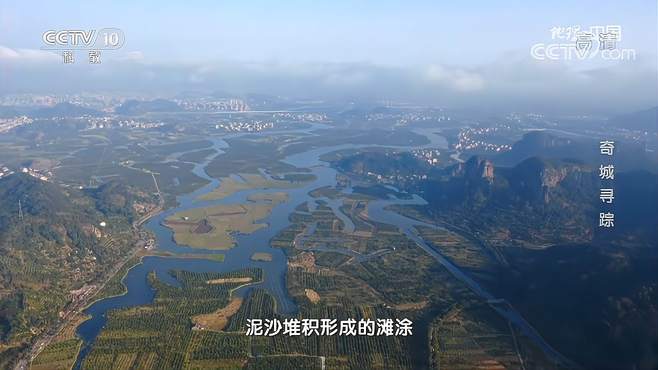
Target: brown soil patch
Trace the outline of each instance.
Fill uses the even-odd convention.
[[[236,278],[222,278],[209,280],[208,279],[207,284],[219,284],[238,283],[248,283],[252,281],[252,277],[238,277]]]
[[[320,297],[318,293],[312,289],[305,289],[305,294],[308,299],[314,304],[316,304],[320,301]]]
[[[195,328],[198,330],[207,330],[220,331],[224,329],[228,323],[230,317],[237,313],[242,303],[242,298],[236,297],[230,301],[228,305],[212,313],[199,315],[193,317],[192,320],[195,324]]]
[[[303,268],[306,272],[316,272],[317,268],[315,264],[315,258],[313,252],[303,252],[290,259],[288,263],[290,267],[294,268],[295,267],[299,267]]]
[[[476,365],[476,369],[487,370],[503,370],[507,368],[504,365],[499,362],[495,360],[482,360]]]
[[[412,310],[419,310],[424,308],[428,305],[428,301],[421,301],[419,302],[415,302],[399,304],[392,306],[397,310],[403,311]]]

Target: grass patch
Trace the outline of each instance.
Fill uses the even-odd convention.
[[[269,215],[275,203],[271,202],[263,204],[225,205],[195,209],[177,213],[167,218],[165,225],[174,231],[174,238],[177,243],[195,248],[214,249],[229,249],[236,245],[232,234],[236,232],[241,233],[251,233],[267,225],[256,222]]]
[[[240,174],[241,182],[239,178],[231,177],[222,177],[220,185],[212,191],[199,197],[199,199],[206,200],[215,200],[225,198],[239,191],[252,189],[289,188],[300,186],[304,182],[282,180],[268,179],[259,174]]]
[[[251,260],[255,261],[259,261],[268,262],[272,261],[272,256],[270,253],[260,252],[256,252],[251,256]]]

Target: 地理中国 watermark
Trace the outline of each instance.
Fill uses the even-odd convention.
[[[42,34],[43,50],[57,51],[61,53],[64,64],[70,64],[75,63],[75,53],[83,51],[87,53],[89,64],[100,64],[101,51],[121,49],[125,42],[125,36],[123,31],[118,28],[102,28],[100,29],[73,29],[47,30]]]
[[[619,25],[599,25],[586,28],[578,26],[554,27],[550,29],[552,43],[535,43],[530,49],[530,53],[533,58],[539,60],[586,60],[598,58],[605,60],[635,60],[636,56],[636,50],[631,48],[620,48],[619,45],[622,40],[622,27]]]

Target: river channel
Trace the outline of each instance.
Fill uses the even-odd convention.
[[[85,358],[89,353],[97,336],[106,324],[108,310],[123,309],[152,303],[155,292],[146,279],[152,270],[160,280],[171,285],[178,286],[177,280],[168,273],[172,270],[185,270],[199,272],[228,272],[250,267],[263,269],[263,281],[237,289],[234,293],[243,297],[251,290],[257,288],[265,289],[276,299],[279,314],[293,314],[298,309],[286,290],[287,257],[281,249],[270,247],[270,240],[291,223],[288,218],[298,205],[308,202],[312,206],[317,199],[310,196],[309,192],[320,187],[336,185],[336,171],[319,158],[325,154],[340,150],[381,146],[365,144],[361,145],[347,144],[317,148],[288,156],[283,160],[296,167],[309,169],[316,178],[300,187],[279,189],[275,188],[243,190],[222,199],[209,201],[197,199],[219,186],[220,181],[209,176],[205,169],[209,162],[223,154],[229,145],[224,139],[238,135],[232,135],[221,138],[210,138],[215,153],[195,165],[193,171],[196,175],[209,181],[206,185],[188,194],[177,197],[178,206],[162,212],[151,219],[145,225],[156,237],[158,250],[179,253],[204,255],[218,253],[226,255],[223,262],[199,258],[186,258],[148,256],[143,258],[141,263],[129,270],[123,281],[128,290],[126,294],[100,300],[89,306],[84,312],[92,317],[78,327],[77,334],[84,341],[73,369],[80,369]],[[269,225],[252,233],[235,235],[236,247],[226,250],[208,250],[193,248],[175,243],[171,230],[163,225],[165,219],[175,213],[186,210],[223,204],[238,204],[248,202],[247,198],[252,194],[272,191],[288,193],[288,200],[275,206],[269,216],[259,222]],[[414,227],[420,225],[435,227],[403,216],[385,208],[394,204],[423,204],[423,199],[415,195],[411,200],[390,199],[370,202],[367,214],[372,220],[397,226],[412,240],[482,298],[492,303],[493,308],[516,326],[534,342],[555,362],[562,363],[567,361],[556,351],[504,300],[498,300],[421,238]],[[444,149],[448,146],[444,138],[428,130],[416,130],[420,134],[425,135],[430,142],[421,146],[384,146],[403,150],[426,148]],[[272,261],[255,261],[250,258],[256,251],[272,254]],[[337,205],[323,198],[341,220],[346,217],[338,209]],[[287,132],[311,133],[320,125],[315,125],[308,129]],[[169,154],[168,159],[172,160],[187,152]],[[186,152],[199,151],[199,147]],[[268,132],[261,135],[272,135]]]

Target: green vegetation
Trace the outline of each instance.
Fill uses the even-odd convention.
[[[298,186],[301,184],[295,182],[284,180],[271,180],[266,178],[260,174],[249,174],[243,173],[239,175],[239,179],[236,179],[237,176],[225,177],[221,178],[220,186],[208,193],[200,197],[200,199],[209,200],[223,199],[239,191],[253,189],[263,189],[263,190],[280,188],[289,188]]]
[[[202,330],[193,330],[192,316],[208,314],[228,304],[231,291],[242,283],[208,284],[209,280],[247,278],[257,281],[262,279],[261,269],[246,269],[229,273],[195,273],[183,271],[173,271],[172,273],[180,283],[181,287],[174,287],[159,281],[153,273],[149,277],[149,282],[157,290],[154,304],[127,309],[111,311],[108,315],[108,321],[83,365],[85,369],[129,368],[145,369],[170,369],[193,368],[209,359],[245,357],[249,338],[241,334],[223,334]]]
[[[318,369],[322,367],[322,359],[318,356],[294,355],[292,355],[268,356],[252,358],[248,363],[246,369],[253,370],[282,369]]]
[[[169,155],[173,153],[183,152],[198,149],[203,149],[211,146],[212,142],[208,140],[195,140],[191,141],[185,141],[168,144],[152,145],[148,146],[148,151],[163,155]]]
[[[280,146],[286,143],[291,137],[283,135],[252,138],[244,137],[235,138],[226,140],[229,144],[228,150],[221,156],[211,161],[207,169],[208,174],[215,178],[229,177],[232,174],[241,173],[257,174],[260,168],[265,168],[274,173],[302,172],[304,171],[281,161],[286,156],[279,150]]]
[[[69,370],[73,365],[77,357],[82,341],[78,339],[68,339],[70,340],[61,341],[48,346],[33,360],[30,366],[30,370]]]
[[[326,197],[332,199],[337,197],[340,193],[337,189],[331,186],[325,186],[320,188],[312,190],[309,194],[313,197],[315,198]]]
[[[247,197],[247,200],[251,202],[263,202],[267,203],[276,204],[282,203],[288,200],[288,196],[286,192],[276,192],[274,193],[260,193],[252,194]]]
[[[172,271],[180,286],[167,285],[152,275],[148,277],[157,294],[152,304],[109,312],[108,321],[82,367],[89,369],[333,368],[338,369],[402,368],[551,368],[539,350],[395,227],[370,221],[366,211],[368,202],[375,198],[410,196],[381,185],[356,186],[350,196],[329,185],[310,192],[316,202],[300,205],[290,217],[291,225],[274,237],[271,244],[284,250],[289,259],[286,281],[288,292],[300,308],[296,318],[411,318],[415,324],[413,337],[245,337],[246,318],[277,318],[275,300],[266,291],[253,287],[244,297],[233,294],[238,287],[263,281],[263,273],[256,268],[221,274]],[[619,246],[599,242],[588,221],[597,208],[590,192],[599,186],[586,165],[531,158],[512,168],[491,168],[488,162],[479,158],[443,171],[407,153],[378,149],[334,152],[323,157],[351,175],[381,174],[400,188],[421,193],[431,202],[427,207],[393,207],[404,214],[443,225],[447,229],[417,228],[423,239],[497,295],[505,297],[561,352],[593,368],[637,366],[652,360],[653,351],[642,344],[656,342],[656,252],[645,247],[645,240],[655,240],[655,196],[655,175],[618,176],[615,189],[635,196],[619,197]],[[0,138],[0,156],[10,167],[25,163],[52,171],[58,183],[44,183],[19,175],[0,180],[0,368],[9,367],[18,352],[70,307],[70,291],[86,284],[99,283],[131,249],[135,238],[130,224],[156,205],[154,177],[168,202],[208,183],[192,172],[193,165],[213,155],[206,125],[191,125],[201,115],[164,115],[174,124],[161,130],[102,130],[82,133],[74,121],[38,123]],[[288,155],[323,146],[350,143],[395,144],[424,143],[425,139],[408,131],[335,129],[317,134],[245,135],[230,139],[226,152],[211,161],[208,174],[221,179],[221,185],[202,199],[223,199],[243,190],[296,188],[315,179],[314,174],[281,161]],[[225,205],[180,212],[167,220],[178,243],[204,248],[230,248],[235,233],[255,232],[275,205],[287,200],[284,192],[253,193],[243,205]],[[78,314],[32,363],[32,369],[69,369],[81,345],[73,330],[86,318]],[[127,261],[95,297],[102,298],[126,292],[121,280],[140,257]],[[330,198],[356,226],[348,231],[323,198]],[[189,255],[182,257],[224,260],[224,254]],[[269,253],[253,253],[253,261],[272,261]],[[19,221],[16,208],[20,198],[25,218]],[[628,184],[644,184],[635,195]],[[344,176],[337,181],[343,186],[351,181]],[[571,244],[548,248],[555,242]]]
[[[431,364],[432,369],[442,369],[447,367],[451,369],[473,369],[477,368],[498,369],[522,368],[523,365],[530,368],[538,368],[536,364],[532,364],[532,359],[525,358],[517,349],[516,338],[510,327],[489,307],[485,305],[472,305],[468,308],[456,307],[450,310],[431,324],[430,334],[432,351]]]
[[[295,182],[300,183],[308,182],[312,181],[316,179],[316,176],[312,174],[302,173],[288,173],[281,176],[280,175],[281,180],[287,181],[295,183]]]
[[[186,258],[205,259],[210,260],[218,262],[224,262],[225,258],[225,254],[219,253],[202,254],[196,253],[174,253],[167,251],[156,250],[150,251],[146,253],[146,255],[150,255],[166,257]]]
[[[191,152],[186,153],[177,158],[182,162],[191,162],[200,163],[208,157],[217,151],[213,149],[207,149]]]
[[[136,238],[131,227],[131,221],[140,216],[132,206],[137,203],[151,205],[151,198],[132,188],[111,183],[96,189],[81,191],[42,181],[23,174],[15,174],[0,180],[0,199],[4,200],[0,208],[0,292],[0,342],[14,346],[29,340],[59,319],[60,312],[66,312],[71,305],[71,291],[93,283],[112,271],[116,264],[131,250]],[[19,219],[17,211],[20,199],[23,219]]]
[[[354,222],[356,229],[353,233],[344,233],[335,226],[337,219],[331,210],[320,201],[315,211],[309,213],[306,206],[300,207],[290,217],[292,224],[273,239],[273,245],[284,248],[289,257],[288,290],[301,308],[302,313],[328,309],[328,317],[340,317],[341,310],[347,307],[354,307],[367,312],[386,312],[385,315],[400,315],[413,318],[416,333],[407,344],[397,344],[388,349],[402,367],[435,367],[440,359],[442,368],[475,368],[479,366],[495,368],[501,364],[510,368],[520,368],[517,351],[527,364],[540,363],[547,368],[552,367],[543,361],[543,355],[531,344],[521,339],[514,345],[512,334],[506,323],[478,297],[396,228],[370,221],[366,216],[367,198],[343,198],[342,211]],[[486,273],[494,263],[484,257],[477,245],[455,233],[423,229],[423,235],[454,253],[454,257],[468,261],[468,255],[480,258],[471,262],[472,270]],[[327,356],[325,365],[339,368],[350,367],[350,358]],[[363,368],[376,367],[377,350],[364,350]],[[473,362],[463,362],[470,352],[459,352],[459,347],[476,340]],[[468,334],[453,333],[448,325],[440,328],[432,322],[451,323],[456,328],[466,328]],[[341,247],[359,253],[359,257],[343,253]],[[454,316],[455,306],[469,315]],[[323,194],[339,194],[328,188],[322,188]],[[331,352],[323,347],[322,354]],[[313,355],[318,353],[307,352],[296,352]],[[424,361],[430,357],[430,364]]]
[[[251,233],[267,225],[256,222],[269,215],[276,202],[282,202],[281,198],[271,197],[271,202],[263,203],[250,203],[242,205],[221,205],[204,208],[199,208],[177,213],[167,218],[166,225],[174,231],[174,238],[178,244],[197,248],[214,249],[230,249],[236,244],[232,234],[236,232],[243,233]]]
[[[103,288],[94,296],[94,300],[98,300],[114,296],[122,295],[126,293],[126,287],[123,282],[123,279],[129,270],[141,262],[141,256],[134,256],[125,263],[122,266],[105,284]]]
[[[272,255],[269,253],[260,252],[256,252],[249,258],[254,261],[260,261],[267,262],[272,261]]]
[[[469,239],[462,235],[445,229],[441,229],[425,227],[418,227],[421,236],[433,247],[437,249],[440,253],[449,258],[452,262],[466,270],[472,275],[484,280],[495,280],[497,271],[500,266],[489,251],[488,251],[476,240]]]
[[[373,129],[370,127],[360,127],[363,129],[353,129],[337,128],[335,127],[327,130],[319,130],[315,131],[316,135],[304,138],[303,142],[299,142],[286,146],[284,151],[288,154],[298,153],[309,149],[336,145],[353,144],[395,145],[422,145],[428,143],[427,137],[408,130],[389,130],[377,128]],[[330,154],[324,157],[327,158],[332,156]]]
[[[410,338],[378,336],[289,336],[280,335],[272,337],[250,337],[250,352],[257,357],[250,364],[262,366],[269,364],[280,364],[285,369],[300,363],[320,364],[319,356],[324,356],[327,365],[331,364],[337,368],[365,369],[386,367],[395,368],[410,368],[415,361],[409,354]],[[339,320],[351,318],[368,318],[372,319],[397,317],[393,311],[380,306],[355,306],[346,295],[340,305],[314,305],[301,302],[299,318],[335,318]],[[271,296],[261,290],[256,290],[248,298],[237,313],[232,316],[227,331],[245,331],[247,318],[266,318],[277,317],[273,312],[274,302]]]

